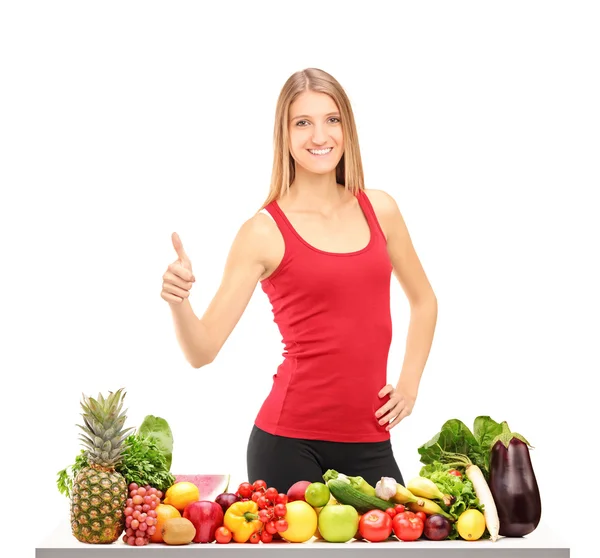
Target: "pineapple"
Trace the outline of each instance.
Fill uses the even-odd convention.
[[[124,512],[128,489],[125,478],[114,469],[120,462],[125,440],[131,429],[122,430],[126,419],[125,411],[121,413],[122,403],[122,388],[115,393],[110,392],[106,400],[100,393],[97,400],[84,395],[82,403],[84,426],[78,425],[84,433],[79,436],[86,449],[85,453],[89,466],[82,469],[74,479],[71,500],[71,521],[72,533],[79,541],[87,543],[111,543],[117,540],[123,531],[125,524]]]

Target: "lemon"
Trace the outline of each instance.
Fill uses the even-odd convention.
[[[163,503],[164,504],[171,505],[181,513],[189,503],[197,501],[200,499],[199,490],[195,484],[185,481],[174,483],[167,491]]]
[[[456,526],[459,534],[464,540],[479,540],[485,531],[485,517],[481,512],[475,509],[468,509],[459,516]]]

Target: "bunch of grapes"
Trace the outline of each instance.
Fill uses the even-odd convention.
[[[237,494],[242,500],[247,500],[251,499],[257,503],[259,509],[258,516],[263,525],[262,529],[257,533],[253,534],[249,541],[256,544],[260,540],[264,543],[270,543],[277,534],[288,530],[288,524],[285,518],[287,511],[286,505],[288,500],[287,494],[279,493],[277,489],[273,487],[267,487],[265,480],[258,480],[251,484],[247,482],[241,484],[238,489]]]
[[[126,530],[122,540],[127,544],[133,546],[143,546],[149,543],[151,537],[156,531],[157,514],[155,508],[159,505],[163,495],[162,492],[148,485],[140,487],[135,483],[131,483],[128,488],[129,494],[124,512],[126,519]]]

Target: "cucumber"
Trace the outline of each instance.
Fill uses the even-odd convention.
[[[356,509],[361,514],[362,514],[374,509],[379,509],[384,511],[389,508],[394,507],[394,502],[384,500],[375,496],[366,495],[342,480],[338,479],[331,479],[326,483],[335,499],[342,504],[350,505]]]

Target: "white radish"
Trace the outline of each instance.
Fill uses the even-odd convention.
[[[499,519],[497,509],[490,489],[480,468],[477,465],[471,464],[466,467],[465,472],[466,476],[472,483],[477,497],[484,508],[484,515],[487,528],[490,534],[490,539],[494,542],[498,539],[499,531]]]

